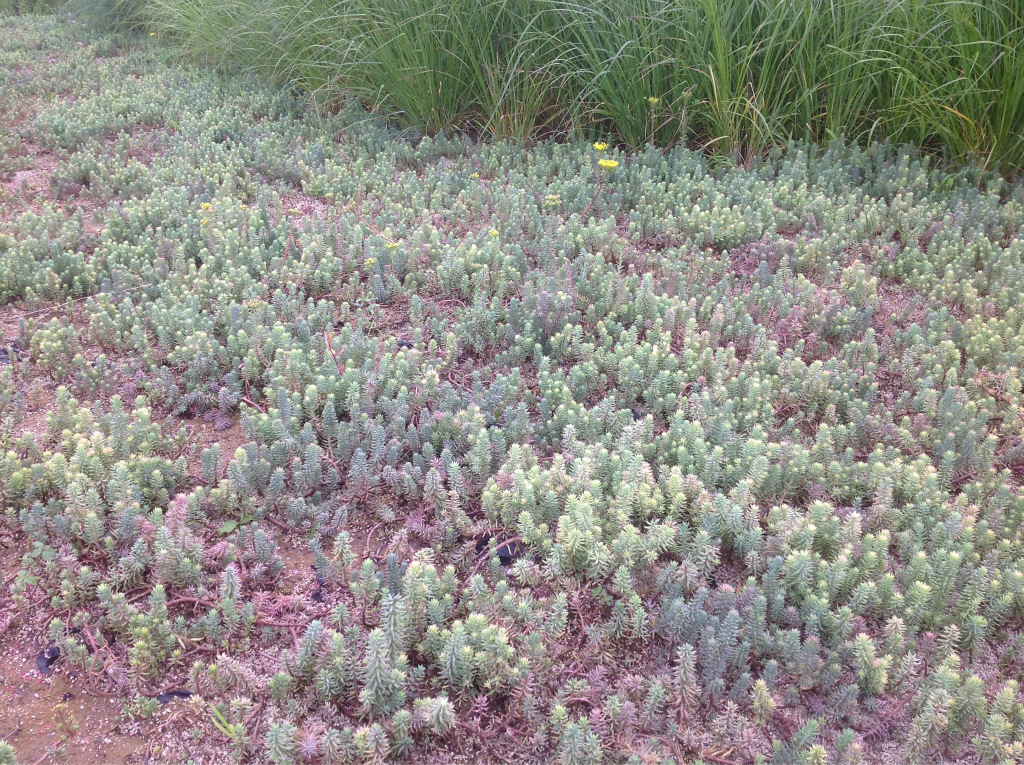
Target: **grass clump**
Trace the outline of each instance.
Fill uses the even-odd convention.
[[[857,141],[884,139],[924,147],[952,159],[1020,169],[1024,148],[1024,60],[1024,15],[1009,1],[829,0],[634,0],[578,4],[570,0],[464,0],[444,6],[412,0],[387,0],[381,3],[275,0],[147,0],[143,12],[156,28],[199,55],[293,82],[332,101],[354,97],[424,132],[465,128],[523,140],[539,134],[614,136],[626,146],[700,144],[749,162],[792,140],[827,142],[842,135]]]
[[[1024,746],[1024,504],[1019,479],[1024,469],[1023,320],[1024,188],[990,172],[942,173],[920,152],[834,143],[820,149],[797,143],[753,166],[714,164],[683,146],[628,152],[599,141],[522,145],[439,135],[411,141],[353,107],[323,116],[290,93],[184,66],[155,45],[123,50],[50,17],[17,17],[0,45],[0,67],[3,129],[19,153],[10,176],[47,161],[47,186],[4,182],[0,236],[0,535],[9,563],[0,622],[13,650],[60,650],[54,667],[87,691],[115,694],[171,760],[340,763],[475,761],[579,763],[705,762],[864,763],[879,741],[907,762],[1014,762]],[[178,717],[150,720],[171,689]],[[454,108],[443,90],[430,108],[439,119]],[[600,29],[618,28],[612,16],[589,20]]]
[[[52,13],[60,5],[52,0],[2,0],[0,3],[0,14],[16,15],[37,14],[45,14]],[[0,748],[0,752],[4,751]]]

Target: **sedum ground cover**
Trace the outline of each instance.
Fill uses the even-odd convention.
[[[986,762],[1024,762],[1023,358],[1024,188],[993,176],[942,172],[906,150],[792,147],[746,169],[680,149],[626,154],[588,144],[479,144],[441,137],[411,140],[355,109],[325,118],[288,93],[186,67],[168,52],[85,35],[53,17],[7,17],[0,47],[0,311],[6,348],[0,356],[0,535],[4,571],[0,626],[19,651],[60,650],[54,670],[77,678],[84,693],[115,694],[156,744],[146,755],[175,762],[372,763],[390,762],[731,763]],[[174,688],[194,694],[172,702],[191,738],[164,724],[158,694]]]

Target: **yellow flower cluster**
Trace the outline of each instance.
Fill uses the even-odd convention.
[[[596,142],[592,145],[594,149],[599,152],[603,152],[607,150],[610,145],[606,142]]]
[[[618,167],[620,163],[618,161],[611,159],[601,159],[598,164],[599,164],[601,168],[608,172],[614,171]]]

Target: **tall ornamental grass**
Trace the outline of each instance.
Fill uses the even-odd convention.
[[[749,161],[794,138],[822,142],[842,135],[859,140],[887,139],[912,143],[954,159],[1020,168],[1024,159],[1024,5],[1013,0],[494,0],[140,0],[147,24],[199,56],[294,83],[331,102],[355,98],[420,131],[467,130],[522,140],[552,134],[610,135],[630,147],[686,141]]]

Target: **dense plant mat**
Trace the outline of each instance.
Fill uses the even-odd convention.
[[[938,172],[912,151],[796,146],[749,170],[681,149],[627,153],[591,143],[519,145],[397,135],[354,108],[326,117],[279,91],[189,68],[158,47],[126,49],[49,17],[7,18],[0,46],[0,325],[0,522],[3,654],[27,657],[40,682],[73,681],[76,694],[110,694],[123,704],[121,728],[142,733],[148,761],[315,763],[445,762],[682,763],[1020,762],[1024,753],[1024,525],[1021,363],[1024,350],[1024,189],[991,174]],[[12,734],[0,759],[40,757]]]

